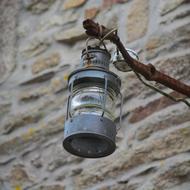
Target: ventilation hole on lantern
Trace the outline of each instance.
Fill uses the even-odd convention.
[[[71,140],[71,145],[74,150],[76,150],[82,154],[89,155],[97,155],[97,153],[101,153],[99,154],[106,152],[109,148],[109,143],[106,141],[100,138],[94,137],[90,137],[84,136],[82,137],[76,137]]]
[[[99,153],[103,152],[101,150],[97,150],[98,154]]]

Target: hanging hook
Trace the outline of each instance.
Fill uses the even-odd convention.
[[[112,34],[112,33],[117,31],[117,28],[114,28],[112,29],[102,37],[101,36],[99,45],[101,45],[101,42],[102,44],[104,40],[111,34]]]

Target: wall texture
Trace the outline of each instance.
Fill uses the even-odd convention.
[[[118,27],[118,33],[126,46],[138,52],[142,62],[154,64],[160,70],[178,79],[190,84],[190,0],[44,0],[0,0],[0,6],[0,190],[9,190],[117,190],[190,190],[190,109],[182,103],[175,103],[142,85],[136,78],[133,73],[123,73],[116,71],[122,79],[122,90],[124,97],[124,116],[123,127],[117,135],[117,150],[110,156],[100,159],[83,159],[71,155],[62,148],[64,122],[66,110],[67,90],[67,76],[79,64],[81,51],[84,47],[86,38],[81,22],[86,18],[92,18],[109,27]],[[160,85],[163,90],[176,96],[179,95]],[[113,49],[113,45],[109,45],[109,49]]]

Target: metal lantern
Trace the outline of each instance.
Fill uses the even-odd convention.
[[[100,47],[89,47],[82,51],[81,63],[81,67],[70,74],[68,80],[68,84],[70,92],[70,95],[68,99],[67,116],[65,124],[63,145],[66,150],[71,153],[80,157],[93,158],[103,157],[109,155],[114,152],[116,146],[115,141],[117,130],[116,124],[114,122],[117,116],[115,115],[116,101],[120,96],[122,100],[121,92],[120,94],[121,81],[118,76],[109,70],[109,65],[111,56],[109,52],[105,49],[101,49]],[[120,108],[120,122],[121,120],[122,110]]]

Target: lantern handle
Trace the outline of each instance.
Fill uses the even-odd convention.
[[[85,51],[86,50],[87,55],[89,58],[88,48],[88,44],[90,40],[97,39],[93,37],[89,37],[89,39],[88,37],[85,43],[86,45]],[[100,47],[102,43],[102,45],[103,45],[106,51],[108,51],[108,50],[104,42],[103,41],[101,42],[101,38],[99,39],[101,43],[100,42],[99,45]]]
[[[110,35],[115,32],[117,35],[117,28],[114,28],[112,29],[102,37],[99,38],[100,42],[99,41],[99,46],[102,44],[104,44],[104,40]],[[99,27],[101,28],[100,24]]]

